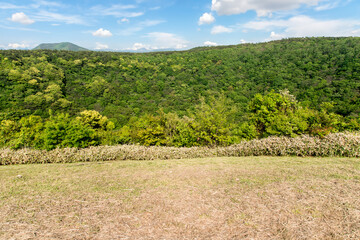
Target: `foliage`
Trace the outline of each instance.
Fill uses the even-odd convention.
[[[96,129],[107,130],[111,130],[115,127],[113,122],[109,121],[107,117],[105,116],[103,116],[98,112],[94,110],[85,110],[80,113],[80,117],[77,117],[77,119],[81,122],[85,124],[88,124],[91,128]]]
[[[162,146],[166,145],[166,138],[163,119],[159,116],[154,116],[146,114],[146,115],[138,119],[131,125],[130,125],[133,130],[132,133],[132,140],[142,145],[149,146]]]
[[[273,135],[278,136],[289,136],[294,137],[305,132],[308,128],[308,124],[306,120],[308,109],[302,109],[298,104],[294,96],[290,95],[288,91],[286,90],[279,93],[271,92],[264,96],[260,94],[256,94],[254,98],[250,102],[248,107],[250,114],[250,120],[254,125],[260,137],[265,137]]]
[[[89,51],[79,52],[40,50],[32,51],[0,50],[0,102],[1,120],[18,120],[15,115],[37,115],[47,118],[49,109],[53,109],[54,113],[65,112],[73,116],[85,109],[97,111],[115,123],[118,129],[127,124],[132,117],[140,117],[146,114],[154,115],[161,107],[166,113],[173,112],[181,117],[189,113],[201,95],[208,101],[211,96],[221,92],[231,100],[235,109],[233,118],[244,121],[247,105],[257,93],[266,94],[273,88],[276,92],[286,88],[308,107],[319,111],[321,103],[326,102],[335,103],[332,112],[346,117],[357,118],[360,112],[359,90],[360,86],[359,60],[360,56],[360,38],[298,38],[257,44],[246,44],[224,47],[201,48],[180,52],[164,52],[140,54],[109,52],[93,52]]]
[[[340,115],[333,113],[328,113],[328,111],[334,107],[331,103],[323,103],[321,106],[321,110],[315,112],[310,116],[308,120],[309,124],[309,133],[313,135],[317,135],[323,137],[328,134],[334,132],[342,131],[347,128],[347,124]]]
[[[147,146],[176,146],[180,147],[185,146],[189,147],[192,146],[228,145],[234,142],[235,137],[231,135],[232,125],[230,121],[231,109],[228,98],[227,100],[222,94],[218,99],[212,98],[211,99],[209,104],[205,102],[205,98],[201,97],[199,104],[195,106],[195,110],[193,112],[189,112],[189,117],[187,116],[180,117],[175,113],[166,113],[162,110],[158,111],[158,115],[151,115],[147,114],[144,116],[135,120],[129,124],[129,129],[131,129],[131,138],[132,142]]]
[[[45,120],[38,116],[31,115],[27,117],[23,117],[17,122],[9,120],[2,120],[0,127],[0,131],[1,145],[10,147],[14,149],[24,148],[24,147],[50,150],[55,148],[74,147],[79,147],[81,148],[99,144],[100,132],[104,135],[107,131],[105,130],[93,128],[88,124],[83,122],[80,118],[73,118],[66,114],[60,114],[53,116],[50,112],[50,118]]]
[[[16,148],[26,147],[51,149],[55,147],[123,144],[127,143],[163,146],[199,146],[230,145],[244,139],[248,140],[270,136],[288,136],[295,137],[304,133],[322,137],[335,132],[360,129],[360,63],[360,38],[298,38],[255,44],[245,44],[224,47],[198,48],[181,52],[164,52],[140,54],[109,52],[79,52],[40,50],[32,51],[0,50],[0,145]]]
[[[16,131],[17,127],[16,122],[15,122],[11,120],[2,120],[0,126],[0,146],[8,146],[10,141],[13,139],[14,139],[14,135]]]
[[[25,117],[20,120],[18,126],[19,131],[15,133],[13,138],[11,142],[9,144],[12,148],[17,149],[27,147],[31,147],[40,148],[43,144],[43,139],[42,132],[44,128],[44,122],[42,118],[38,116],[36,116],[30,115],[32,116]]]
[[[94,137],[94,130],[88,125],[83,123],[78,119],[71,119],[68,114],[60,114],[56,116],[51,116],[49,120],[46,122],[44,132],[43,131],[44,139],[44,148],[49,151],[58,147],[62,148],[65,147],[78,147],[82,148],[98,144],[98,141]]]
[[[195,111],[190,116],[194,121],[189,125],[193,130],[191,134],[196,138],[197,145],[203,146],[206,145],[228,145],[232,143],[231,132],[233,127],[230,118],[233,113],[232,102],[228,100],[225,96],[221,95],[216,99],[213,95],[210,99],[208,104],[205,102],[205,98],[201,97],[199,104],[195,106]]]

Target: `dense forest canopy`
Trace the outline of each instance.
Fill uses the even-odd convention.
[[[257,93],[265,93],[273,89],[278,90],[287,89],[300,101],[315,109],[323,102],[333,102],[335,106],[334,111],[345,116],[358,116],[360,109],[360,38],[302,38],[255,44],[246,44],[224,47],[198,48],[188,51],[180,52],[150,53],[136,54],[109,52],[88,52],[52,51],[43,50],[31,51],[8,50],[0,52],[0,74],[1,110],[3,119],[30,114],[46,115],[49,109],[74,113],[87,109],[94,109],[116,121],[119,126],[125,124],[131,116],[138,116],[145,113],[154,113],[161,107],[165,112],[174,111],[182,115],[197,103],[200,96],[208,97],[222,92],[236,104],[239,116],[248,102]]]
[[[67,114],[73,117],[86,110],[95,110],[105,116],[115,124],[115,129],[119,129],[148,114],[153,115],[173,113],[179,117],[196,116],[202,102],[209,104],[215,99],[223,98],[232,106],[228,119],[239,125],[250,120],[249,102],[258,94],[264,95],[285,90],[295,97],[302,107],[321,111],[324,104],[332,105],[326,110],[343,117],[357,119],[360,111],[360,38],[296,38],[264,43],[214,47],[203,47],[181,52],[131,53],[85,51],[81,52],[40,50],[29,51],[9,50],[0,50],[0,121],[7,120],[18,121],[23,117],[33,115],[46,119],[52,114]]]

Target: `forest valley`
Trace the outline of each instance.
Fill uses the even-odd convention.
[[[97,145],[134,144],[184,147],[199,146],[232,145],[241,141],[272,136],[285,136],[294,137],[304,134],[323,137],[331,132],[354,131],[360,130],[360,38],[296,38],[264,43],[214,47],[203,47],[180,52],[133,53],[99,52],[86,51],[80,52],[40,50],[27,51],[11,50],[0,50],[0,146],[16,149],[25,147],[50,150],[55,148],[72,147],[80,148]]]

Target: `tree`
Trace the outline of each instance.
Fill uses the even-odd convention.
[[[262,137],[266,137],[272,135],[285,136],[289,136],[293,137],[303,133],[308,129],[307,116],[308,110],[301,107],[296,100],[294,96],[289,94],[289,91],[285,90],[277,94],[273,91],[266,95],[256,94],[254,98],[250,102],[248,106],[250,122],[255,126],[259,136]]]
[[[89,125],[85,124],[78,119],[71,119],[68,114],[60,114],[56,116],[51,116],[49,120],[45,123],[45,129],[43,133],[44,143],[44,149],[51,150],[58,147],[62,148],[65,147],[87,147],[93,145],[97,145],[98,141],[95,136],[95,131]]]
[[[200,98],[200,102],[197,106],[196,104],[194,113],[190,113],[190,118],[195,120],[189,124],[193,130],[197,141],[197,145],[227,145],[232,142],[231,131],[234,127],[231,121],[230,117],[234,114],[234,110],[232,107],[232,102],[223,95],[221,95],[216,97],[212,95],[209,99],[209,103],[206,103],[204,96]]]
[[[115,129],[114,128],[115,126],[113,122],[112,122],[105,116],[103,116],[98,112],[94,110],[85,110],[80,113],[80,117],[77,118],[77,119],[85,124],[87,124],[94,129],[109,130]]]

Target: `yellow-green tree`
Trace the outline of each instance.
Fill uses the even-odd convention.
[[[92,127],[93,129],[110,130],[114,129],[115,126],[113,122],[109,120],[106,116],[103,116],[98,112],[94,110],[86,110],[81,112],[79,117],[78,118],[80,121]]]

